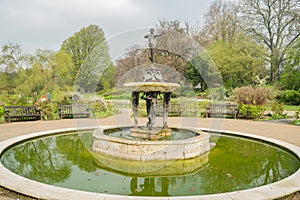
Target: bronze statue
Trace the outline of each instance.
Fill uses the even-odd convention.
[[[148,38],[148,42],[149,48],[148,57],[153,64],[154,62],[154,41],[155,39],[163,34],[163,32],[162,32],[158,34],[153,33],[155,32],[155,29],[153,28],[150,29],[150,34],[145,35],[144,38]]]

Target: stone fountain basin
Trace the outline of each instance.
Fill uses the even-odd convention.
[[[133,140],[121,138],[113,137],[108,134],[104,134],[111,131],[107,129],[95,129],[93,136],[93,151],[98,152],[114,157],[129,160],[145,161],[154,160],[182,160],[194,158],[201,155],[205,155],[210,149],[209,134],[199,130],[193,132],[197,132],[196,136],[189,138],[181,140],[139,140]]]
[[[89,199],[93,200],[104,199],[114,200],[118,199],[129,200],[143,199],[148,200],[154,197],[136,197],[132,196],[112,195],[100,193],[88,192],[64,188],[46,184],[31,180],[18,175],[10,171],[0,163],[0,184],[1,186],[17,192],[23,194],[42,199],[63,199],[67,200],[82,199]],[[217,194],[190,196],[158,197],[157,199],[168,200],[180,200],[187,199],[192,200],[196,199],[207,200],[207,199],[214,200],[218,200],[223,199],[227,200],[238,199],[276,199],[284,197],[288,198],[289,195],[298,193],[296,192],[300,190],[299,182],[300,176],[300,169],[290,176],[282,180],[266,185],[249,189],[224,193]],[[37,132],[16,137],[0,142],[0,155],[11,146],[19,143],[25,140],[33,139],[39,137],[46,136],[74,131],[91,130],[91,129],[100,128],[97,126],[90,126],[92,127],[68,128]],[[264,137],[245,133],[223,130],[222,133],[263,141],[271,144],[280,146],[289,151],[294,153],[297,158],[300,158],[300,148],[291,144],[274,139]],[[201,129],[205,131],[221,132],[217,130],[205,129]]]
[[[180,85],[175,83],[157,82],[131,82],[129,83],[125,83],[124,86],[132,88],[133,91],[140,92],[150,92],[154,91],[167,92],[171,92],[181,87],[180,86]]]
[[[127,176],[140,177],[158,177],[156,176],[164,177],[177,176],[182,175],[182,176],[193,173],[206,166],[209,162],[209,152],[205,153],[206,154],[197,157],[185,160],[159,160],[161,161],[153,160],[144,161],[134,160],[128,160],[110,156],[102,153],[96,152],[90,152],[97,161],[97,163],[100,167],[109,171],[112,171],[118,174]]]

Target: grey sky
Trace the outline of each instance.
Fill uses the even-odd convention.
[[[123,51],[128,45],[141,42],[149,27],[153,27],[158,23],[158,19],[178,19],[182,22],[187,21],[192,24],[203,23],[203,14],[207,11],[212,0],[114,0],[0,0],[0,23],[1,27],[0,36],[0,43],[1,47],[6,43],[11,42],[20,44],[24,53],[33,53],[38,49],[45,49],[58,50],[62,42],[70,36],[82,28],[91,24],[95,24],[103,28],[114,56],[120,55],[119,51]]]

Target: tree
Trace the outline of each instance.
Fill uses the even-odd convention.
[[[286,65],[296,69],[300,70],[300,37],[298,37],[297,42],[292,46],[293,47],[289,49],[287,53]]]
[[[47,84],[49,86],[52,82],[49,78],[50,76],[49,63],[55,52],[50,50],[42,50],[38,49],[35,54],[29,57],[28,65],[27,69],[19,68],[17,74],[18,75],[16,80],[17,82],[16,92],[21,98],[28,99],[28,97],[32,96],[33,92],[37,94],[37,96],[40,96]],[[38,99],[34,98],[34,102]]]
[[[205,19],[204,25],[199,32],[194,35],[194,36],[199,43],[204,46],[207,46],[213,42],[218,40],[222,40],[226,42],[231,42],[233,39],[236,33],[240,31],[239,27],[238,12],[238,7],[236,3],[232,1],[214,0],[211,5],[208,12],[204,16],[204,21]]]
[[[261,45],[257,45],[251,38],[247,37],[243,34],[239,34],[241,35],[236,35],[231,43],[225,42],[222,40],[217,41],[211,44],[208,48],[208,52],[212,59],[215,63],[219,70],[223,78],[224,84],[227,89],[249,85],[255,85],[259,84],[259,80],[265,77],[266,73],[265,62],[262,55],[265,50]]]
[[[4,71],[9,73],[14,72],[19,68],[25,67],[26,61],[27,61],[26,56],[25,57],[22,53],[21,47],[19,44],[15,44],[10,42],[11,43],[5,44],[2,48],[2,54],[0,57],[0,71]]]
[[[34,97],[34,104],[37,99],[35,97],[36,95],[33,96],[34,92],[38,96],[40,96],[45,86],[48,82],[48,79],[47,81],[49,75],[48,71],[44,69],[42,65],[40,63],[36,62],[35,64],[34,62],[31,68],[24,69],[20,69],[18,72],[18,81],[19,83],[16,89],[16,93],[18,94],[20,98],[23,98],[29,100],[28,98],[30,97]]]
[[[257,41],[263,44],[267,47],[269,52],[267,57],[270,64],[270,84],[279,79],[281,69],[285,60],[287,51],[293,46],[300,34],[300,0],[244,0],[240,2],[242,8],[241,13],[244,18],[243,28],[252,36],[257,39]]]
[[[23,68],[27,67],[28,56],[26,56],[22,54],[22,50],[20,45],[9,42],[9,43],[4,45],[1,50],[0,61],[0,92],[3,96],[4,93],[9,94],[10,94],[14,93],[17,86],[18,71],[23,69]]]
[[[239,18],[239,9],[238,4],[232,1],[226,1],[216,0],[212,2],[208,12],[205,15],[205,20],[204,25],[200,31],[194,36],[201,45],[205,46],[209,54],[220,72],[224,82],[225,88],[230,89],[240,86],[247,85],[254,85],[265,76],[265,67],[266,65],[263,57],[265,49],[249,36],[248,38],[240,27],[241,22]]]
[[[38,49],[35,54],[30,57],[29,67],[25,69],[18,69],[16,81],[17,85],[16,91],[20,97],[28,100],[29,97],[34,97],[33,99],[34,103],[42,94],[49,92],[54,99],[59,101],[63,99],[63,94],[70,91],[74,83],[72,74],[74,70],[74,66],[69,55],[62,51],[56,52],[49,50],[42,50]]]
[[[298,38],[298,39],[294,46],[288,50],[287,55],[286,63],[285,63],[284,67],[280,80],[281,87],[284,89],[295,90],[299,90],[300,88],[300,38]]]
[[[62,43],[61,50],[62,50],[70,54],[73,62],[75,66],[74,77],[76,77],[75,83],[78,88],[80,88],[81,92],[88,91],[95,91],[100,78],[103,74],[104,70],[111,65],[111,62],[106,41],[103,30],[96,25],[92,25],[83,28],[78,32],[77,32]]]
[[[159,29],[165,33],[157,39],[157,43],[155,47],[156,49],[156,62],[171,67],[180,73],[180,74],[185,75],[187,64],[189,60],[199,53],[199,45],[191,38],[190,25],[186,22],[183,27],[178,20],[159,20]]]
[[[115,79],[118,80],[127,72],[132,69],[138,66],[149,63],[148,56],[147,58],[147,53],[146,49],[138,45],[134,45],[125,50],[127,51],[126,52],[123,57],[121,57],[116,61],[115,72]]]
[[[61,46],[61,50],[63,50],[70,54],[73,62],[76,67],[76,72],[80,68],[86,57],[98,46],[102,44],[106,40],[104,34],[103,30],[98,26],[96,25],[90,25],[87,27],[85,27],[80,30],[63,42]]]
[[[112,65],[105,69],[104,73],[103,71],[103,75],[100,79],[99,84],[97,90],[101,90],[106,91],[113,88],[115,84],[117,79],[116,80],[114,76],[115,74],[115,69],[113,65]]]
[[[186,77],[189,82],[192,83],[193,87],[201,87],[197,89],[199,89],[202,91],[206,90],[208,88],[210,89],[223,87],[223,80],[215,63],[209,54],[205,51],[201,51],[198,55],[194,56],[189,62],[186,71]]]
[[[75,67],[70,56],[70,55],[63,51],[58,51],[52,58],[50,62],[51,74],[52,81],[62,90],[68,91],[73,85],[74,87],[74,79],[73,75],[75,70]]]

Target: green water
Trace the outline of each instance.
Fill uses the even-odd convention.
[[[295,157],[279,148],[266,144],[246,139],[222,135],[212,135],[211,140],[216,141],[216,145],[211,151],[209,157],[209,164],[194,173],[178,176],[162,177],[158,174],[153,177],[141,177],[129,175],[125,173],[116,173],[111,170],[100,165],[98,161],[93,157],[89,150],[92,144],[92,132],[77,132],[41,138],[25,142],[17,145],[4,152],[1,156],[1,163],[10,170],[22,176],[45,183],[62,187],[95,192],[124,195],[151,196],[180,196],[219,193],[239,190],[256,187],[274,182],[283,179],[298,170],[300,163]]]

